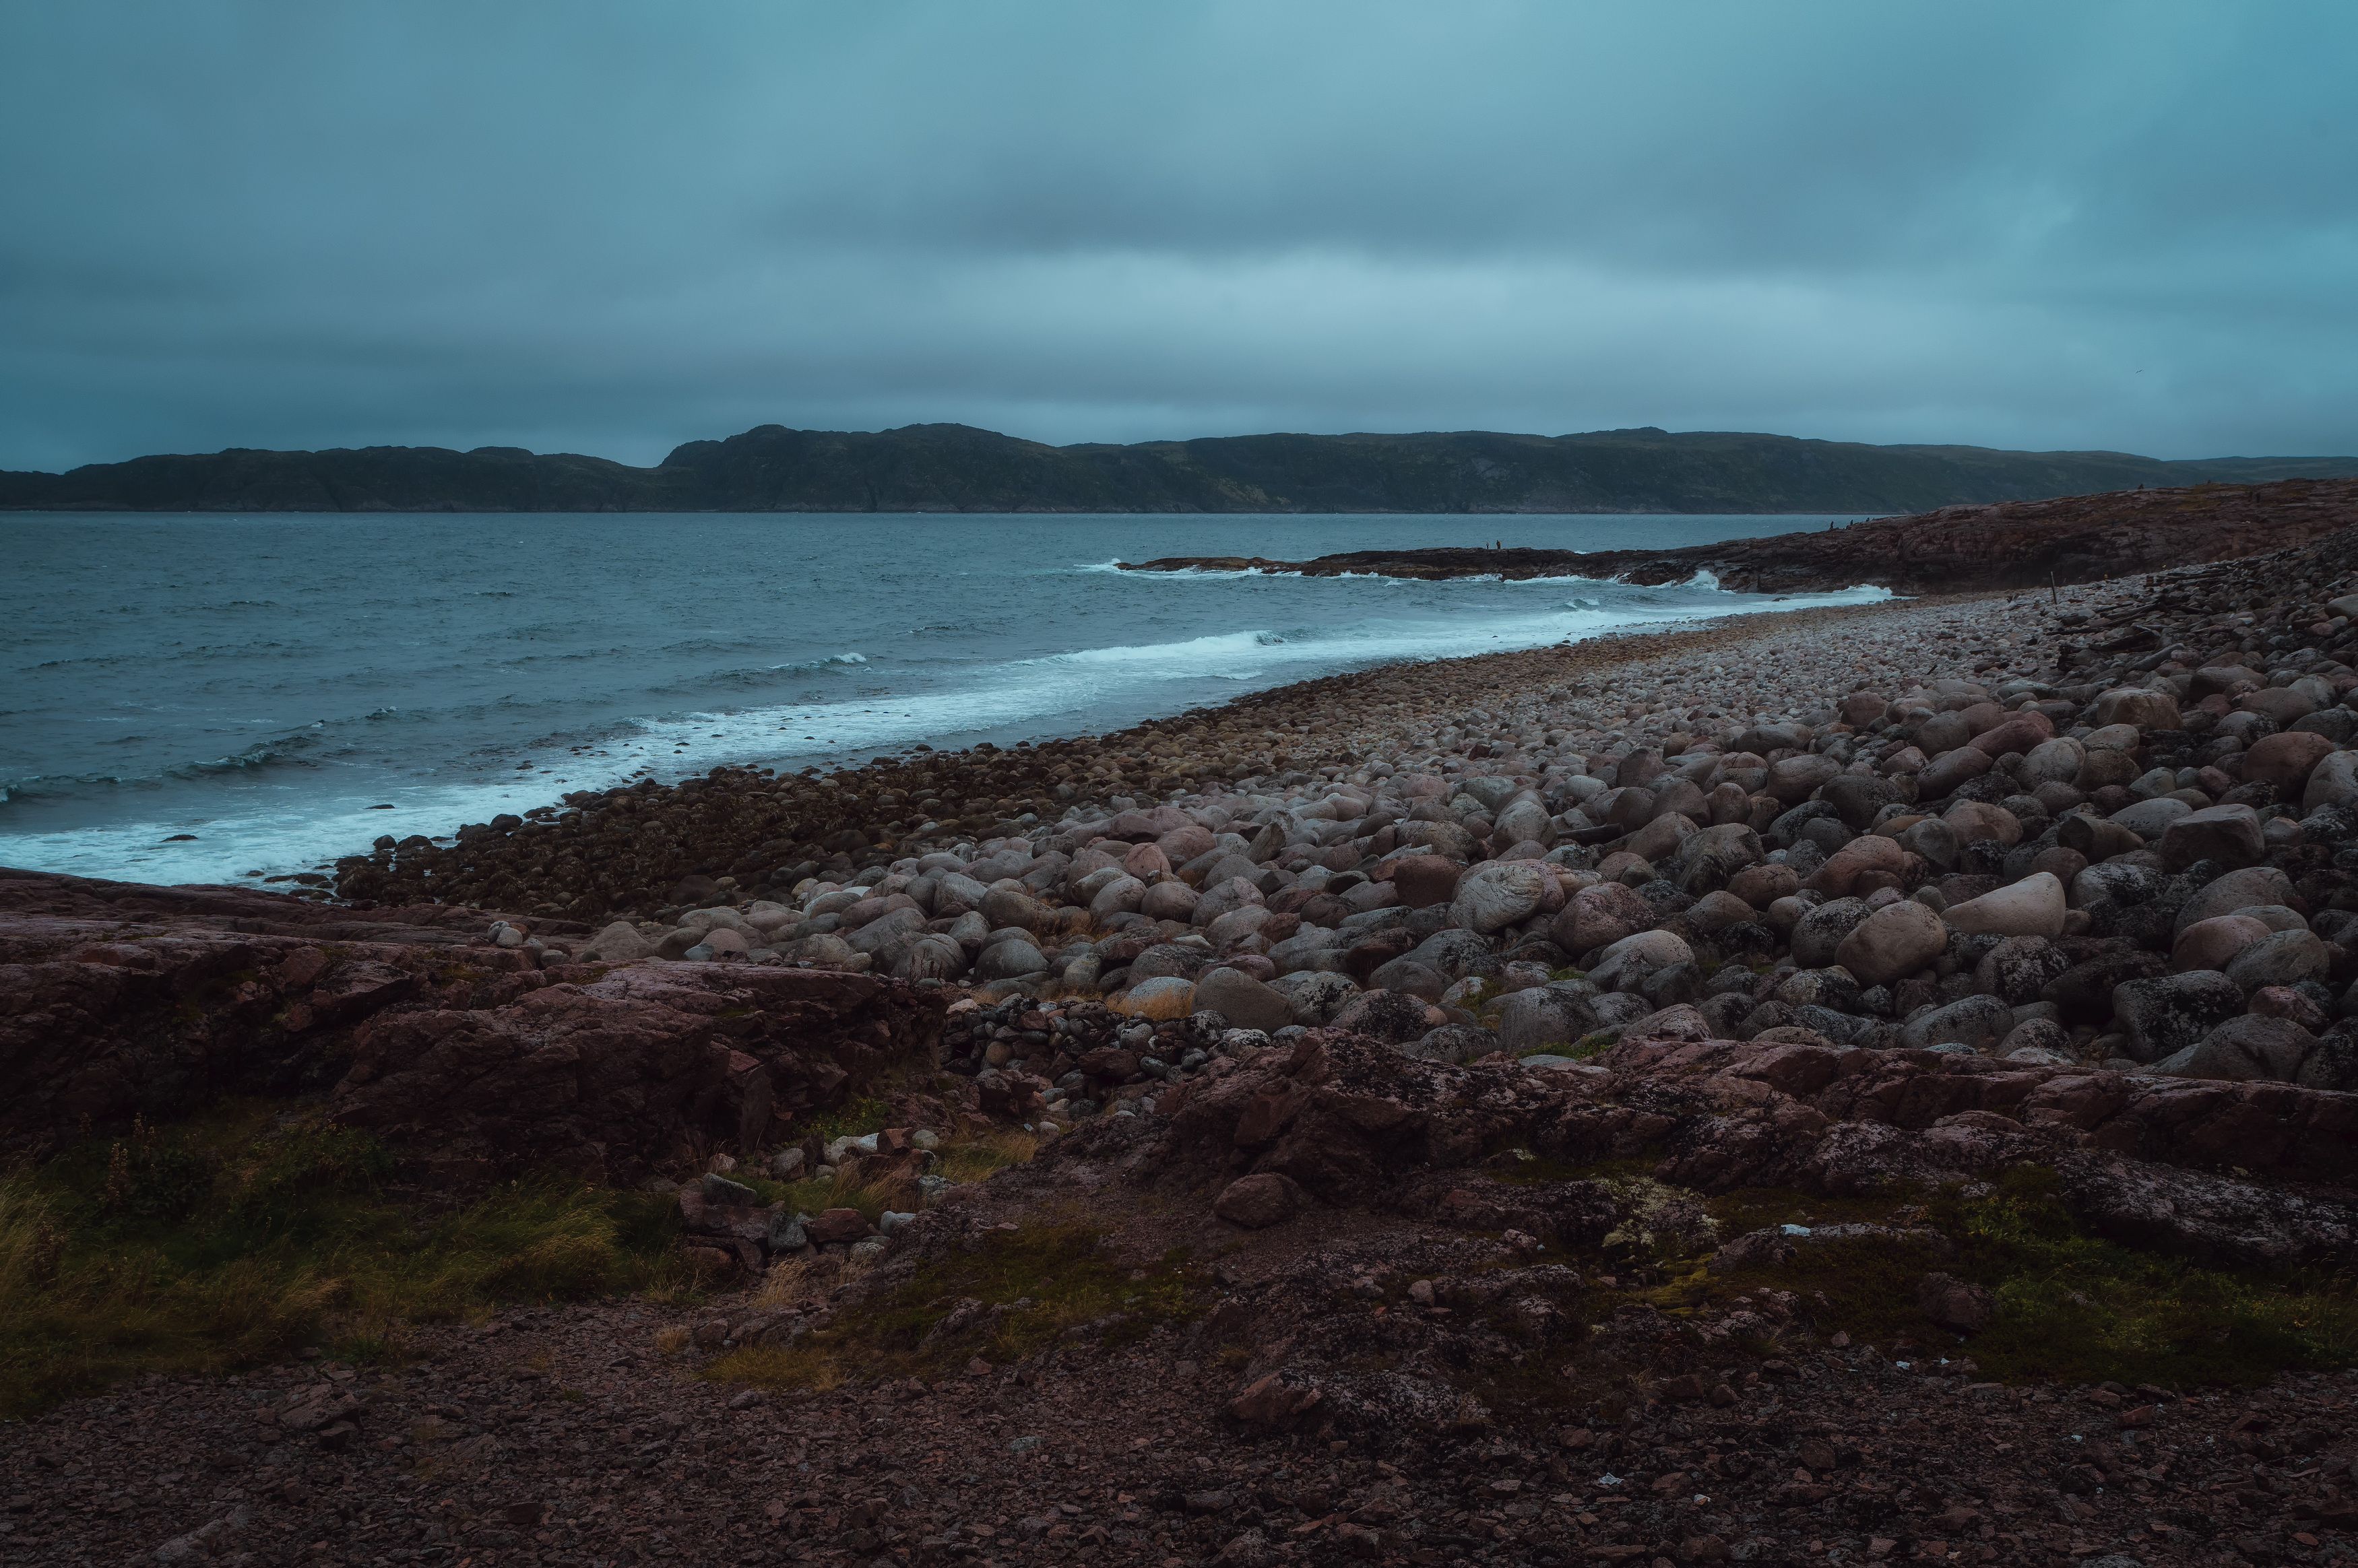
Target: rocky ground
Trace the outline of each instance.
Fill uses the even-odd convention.
[[[433,1106],[458,1098],[457,1158],[492,1166],[538,1123],[594,1130],[611,1174],[680,1181],[682,1224],[723,1283],[684,1314],[619,1302],[511,1316],[507,1331],[422,1329],[406,1365],[264,1368],[240,1384],[164,1382],[56,1411],[12,1444],[11,1539],[35,1560],[465,1561],[1747,1562],[2333,1562],[2351,1556],[2348,1265],[2357,1236],[2358,539],[2339,534],[2292,551],[2058,592],[1813,612],[1323,681],[1117,736],[783,781],[753,773],[622,792],[346,862],[340,885],[372,910],[96,909],[106,890],[25,890],[11,961],[47,1000],[9,1036],[19,1142],[133,1108],[193,1057],[224,1082],[332,1058],[341,1077],[292,1084],[423,1159],[447,1157]],[[980,1182],[945,1181],[927,1146],[990,1125],[1045,1139],[1034,1160]],[[761,1184],[817,1171],[897,1181],[906,1209],[806,1212]],[[799,1134],[851,1079],[898,1094],[873,1140]],[[416,935],[432,897],[478,903],[464,963]],[[370,975],[395,988],[360,1013],[323,1011],[308,991]],[[391,925],[310,935],[271,920]]]
[[[1239,557],[1170,557],[1138,564],[1133,570],[1253,569],[1317,576],[1364,573],[1426,579],[1492,575],[1514,579],[1559,576],[1612,577],[1641,584],[1674,583],[1708,570],[1728,588],[1750,591],[1815,591],[1874,582],[1909,593],[2040,588],[2128,576],[2194,562],[2220,561],[2307,543],[2350,524],[2358,513],[2358,485],[2347,481],[2299,480],[2252,485],[2208,485],[1942,508],[1933,513],[1881,518],[1844,527],[1657,551],[1570,551],[1462,548],[1339,553],[1303,562]]]

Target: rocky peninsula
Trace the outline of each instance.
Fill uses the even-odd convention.
[[[329,1306],[301,1333],[36,1409],[7,1456],[8,1540],[41,1561],[312,1561],[1305,1563],[2331,1563],[2352,1555],[2358,1179],[2358,535],[2348,492],[2166,492],[1919,520],[1907,558],[1942,562],[1942,595],[1335,676],[1103,737],[892,758],[829,775],[741,771],[602,793],[340,861],[334,903],[15,876],[0,881],[0,1141],[61,1171],[85,1152],[91,1206],[134,1201],[158,1120],[249,1096],[383,1150],[393,1189],[486,1201],[547,1169],[658,1197],[675,1286],[616,1296],[610,1277],[483,1289],[469,1311],[354,1338]],[[62,1196],[14,1300],[65,1290],[80,1246]],[[1899,558],[1890,525],[1834,535],[1856,560]]]
[[[1141,571],[1244,570],[1311,576],[1369,575],[1427,579],[1488,576],[1514,579],[1566,577],[1654,585],[1683,581],[1705,572],[1730,590],[1804,593],[1872,583],[1909,594],[1999,590],[2081,583],[2155,571],[2177,565],[2230,559],[2314,540],[2348,525],[2358,506],[2358,481],[2299,479],[2252,485],[2214,484],[1949,507],[1823,529],[1663,550],[1578,551],[1466,547],[1339,553],[1298,562],[1253,557],[1167,557],[1122,566]]]

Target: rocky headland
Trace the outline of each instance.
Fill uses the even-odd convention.
[[[1552,436],[1480,431],[1325,435],[1290,433],[1059,447],[965,426],[935,423],[866,433],[759,427],[723,439],[686,442],[649,469],[578,454],[537,454],[516,448],[403,448],[159,455],[51,473],[0,471],[0,510],[257,512],[1325,513],[1494,514],[1909,512],[1948,504],[2168,485],[2358,476],[2358,457],[2276,457],[2167,460],[2110,451],[2023,452],[1956,446],[1874,446],[1737,432],[1670,432],[1651,427]]]
[[[381,1142],[416,1188],[482,1193],[546,1166],[661,1191],[698,1286],[657,1299],[544,1293],[405,1333],[393,1355],[261,1357],[229,1381],[181,1372],[38,1412],[8,1454],[6,1539],[35,1560],[911,1563],[2331,1563],[2352,1555],[2358,1152],[2358,539],[2264,504],[2243,542],[2290,546],[2063,587],[1780,615],[1322,680],[1104,737],[892,758],[828,776],[741,772],[605,793],[341,861],[337,901],[0,879],[1,1138],[49,1160],[212,1096],[260,1096]],[[1920,535],[1963,557],[2015,523],[1985,516]],[[2147,492],[2107,515],[2131,552]]]
[[[1660,550],[1595,551],[1462,547],[1337,553],[1305,561],[1224,557],[1166,557],[1124,566],[1141,571],[1245,570],[1312,576],[1370,575],[1429,579],[1473,577],[1614,579],[1645,586],[1681,582],[1707,572],[1726,589],[1753,592],[1808,592],[1873,583],[1909,594],[2002,590],[2073,584],[2157,571],[2178,565],[2231,559],[2319,539],[2358,520],[2358,481],[2300,479],[2245,485],[2211,484],[1967,505],[1797,533]]]

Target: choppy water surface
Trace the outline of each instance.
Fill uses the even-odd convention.
[[[1808,517],[1120,517],[659,515],[14,515],[0,524],[0,864],[150,881],[222,881],[307,869],[387,833],[445,835],[461,823],[551,802],[563,791],[740,763],[823,764],[925,741],[940,747],[1101,730],[1343,668],[1547,644],[1633,624],[1881,597],[1878,590],[1770,600],[1700,584],[1649,589],[1581,579],[1440,582],[1116,572],[1112,561],[1184,554],[1304,557],[1342,549],[1492,543],[1579,549],[1665,546],[1789,531],[1832,520]]]

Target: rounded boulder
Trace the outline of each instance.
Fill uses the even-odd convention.
[[[1951,906],[1942,915],[1950,926],[1963,933],[2006,937],[2035,936],[2052,938],[2062,935],[2067,907],[2063,883],[2051,873],[2040,871],[1974,899]]]
[[[1887,984],[1905,977],[1928,965],[1946,948],[1950,933],[1941,915],[1914,901],[1903,900],[1873,912],[1839,941],[1833,959],[1866,986]]]

